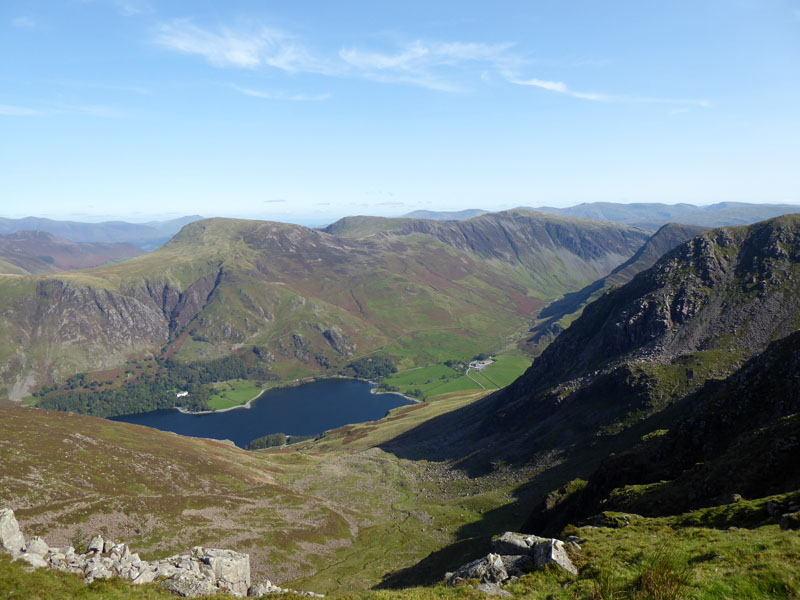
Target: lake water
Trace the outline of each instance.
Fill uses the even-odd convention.
[[[117,417],[112,420],[136,424],[189,436],[231,440],[238,446],[243,447],[256,438],[273,433],[283,433],[293,435],[313,435],[348,424],[381,419],[390,409],[409,404],[403,397],[393,394],[373,394],[371,385],[361,381],[342,379],[329,379],[286,388],[267,391],[247,409],[243,408],[219,413],[192,415],[170,409]]]

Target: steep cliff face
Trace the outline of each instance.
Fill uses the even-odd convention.
[[[682,355],[714,349],[729,352],[732,358],[745,358],[762,349],[771,341],[789,334],[800,321],[800,216],[787,216],[747,227],[719,229],[697,236],[663,257],[654,267],[634,278],[628,285],[607,294],[586,308],[582,316],[547,349],[510,393],[530,391],[554,381],[562,382],[591,370],[607,370],[620,363],[642,360],[665,364]]]
[[[680,245],[626,285],[608,292],[585,308],[582,315],[541,354],[524,375],[508,387],[464,409],[425,424],[385,448],[414,447],[417,456],[456,460],[467,469],[484,469],[498,459],[545,468],[581,455],[572,472],[587,471],[602,454],[625,446],[627,438],[645,433],[677,406],[708,383],[728,377],[771,342],[795,332],[800,324],[800,215],[783,217],[747,227],[711,230]]]

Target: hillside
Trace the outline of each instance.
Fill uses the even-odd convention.
[[[620,450],[648,431],[646,422],[702,387],[707,380],[724,379],[771,343],[792,333],[800,324],[800,253],[800,216],[790,215],[746,227],[711,230],[680,245],[624,286],[608,292],[585,308],[581,316],[536,359],[526,373],[510,386],[477,403],[405,434],[397,442],[416,451],[404,456],[456,461],[471,472],[485,471],[496,459],[545,470],[559,465],[565,474],[588,474],[606,452]],[[442,440],[442,431],[458,433]]]
[[[511,345],[541,307],[559,295],[585,286],[633,255],[649,236],[641,231],[622,226],[521,212],[488,214],[462,223],[403,220],[366,237],[335,235],[290,224],[214,219],[192,223],[159,250],[128,262],[50,277],[0,277],[1,331],[8,343],[0,346],[0,376],[12,398],[23,396],[35,386],[61,381],[75,372],[114,368],[132,357],[163,354],[184,361],[210,359],[258,347],[258,355],[276,378],[291,379],[301,376],[334,372],[350,362],[380,350],[402,367],[466,358]]]
[[[597,299],[607,290],[623,285],[632,279],[636,274],[649,268],[663,255],[681,243],[703,232],[707,228],[670,223],[661,227],[631,258],[614,269],[611,273],[576,292],[566,294],[563,298],[555,301],[543,309],[538,316],[538,321],[525,342],[530,352],[537,353],[538,349],[542,348],[579,316],[587,304]]]
[[[142,255],[145,252],[136,246],[126,243],[79,243],[41,231],[22,231],[12,234],[0,235],[0,273],[23,274],[55,273],[68,270],[89,268]]]
[[[10,234],[22,231],[41,231],[76,242],[91,243],[128,243],[145,250],[152,250],[163,244],[188,223],[202,219],[202,217],[195,215],[164,221],[153,221],[145,223],[132,223],[121,221],[110,221],[95,223],[64,221],[33,217],[14,219],[0,217],[0,234]]]

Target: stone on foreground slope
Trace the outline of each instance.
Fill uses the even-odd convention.
[[[5,508],[0,510],[0,548],[10,553],[13,559],[22,560],[36,568],[45,567],[79,575],[88,583],[96,579],[118,577],[139,584],[150,583],[157,580],[165,587],[179,596],[188,597],[208,596],[221,590],[238,597],[290,592],[312,596],[322,597],[316,594],[285,589],[275,586],[268,581],[251,586],[249,555],[230,550],[195,547],[190,552],[151,562],[141,560],[138,554],[131,552],[126,544],[105,540],[98,536],[93,537],[89,543],[85,554],[79,554],[72,547],[62,548],[50,548],[40,537],[33,537],[26,543],[12,510]]]

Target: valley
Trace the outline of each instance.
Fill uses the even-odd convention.
[[[800,590],[795,558],[800,544],[792,525],[797,506],[797,349],[800,218],[791,215],[747,226],[704,231],[664,228],[593,281],[550,304],[540,315],[568,316],[565,329],[533,359],[522,353],[535,309],[507,309],[518,321],[490,345],[470,346],[475,330],[422,328],[406,335],[376,309],[378,299],[308,312],[308,304],[324,306],[304,278],[280,276],[277,265],[298,255],[315,262],[295,241],[270,257],[271,277],[308,294],[296,309],[303,317],[327,320],[299,324],[328,344],[327,356],[280,329],[275,315],[267,338],[258,329],[239,349],[211,337],[219,327],[252,320],[258,309],[299,318],[284,306],[249,304],[243,313],[223,313],[236,285],[243,289],[262,272],[248,222],[199,222],[203,252],[214,254],[215,280],[201,274],[196,240],[184,261],[181,235],[159,254],[61,277],[68,286],[82,279],[83,293],[97,294],[99,280],[115,272],[115,291],[167,256],[173,277],[188,272],[190,284],[170,301],[176,308],[162,344],[107,370],[78,373],[36,389],[39,406],[114,414],[138,388],[152,402],[163,389],[164,407],[175,405],[175,389],[191,390],[188,398],[227,408],[287,380],[331,373],[380,381],[380,386],[424,401],[396,408],[377,420],[345,425],[307,439],[281,439],[261,450],[243,450],[228,442],[187,437],[69,412],[34,410],[15,403],[2,405],[0,504],[12,506],[24,530],[59,545],[79,545],[95,533],[129,543],[146,560],[160,559],[197,544],[249,553],[253,577],[327,595],[385,598],[474,597],[472,588],[444,586],[444,574],[489,551],[491,537],[509,530],[578,540],[570,551],[578,576],[547,568],[503,585],[515,597],[611,598],[640,591],[647,578],[663,572],[685,598],[728,597],[744,589],[752,597],[791,597]],[[334,244],[334,253],[363,244],[415,244],[454,257],[466,246],[477,266],[479,247],[468,241],[476,225],[358,220],[339,224],[337,237],[299,230],[316,244]],[[429,284],[434,304],[456,306],[466,288],[474,305],[511,296],[514,287],[482,288],[460,270],[452,288]],[[542,281],[521,252],[480,259],[505,272],[526,273],[526,282]],[[331,324],[332,314],[376,331],[375,349]],[[29,580],[16,563],[0,562],[0,574],[14,586]],[[247,276],[226,262],[232,254],[254,266]],[[216,229],[232,227],[244,237],[220,237]],[[262,234],[275,235],[275,224],[255,225]],[[119,597],[139,593],[113,583]],[[73,585],[52,573],[52,587]],[[565,223],[542,223],[562,233]],[[346,281],[363,281],[362,268]],[[288,227],[282,241],[300,234]],[[215,352],[186,352],[206,345]],[[292,354],[280,354],[291,339]],[[338,289],[329,276],[327,291]]]

